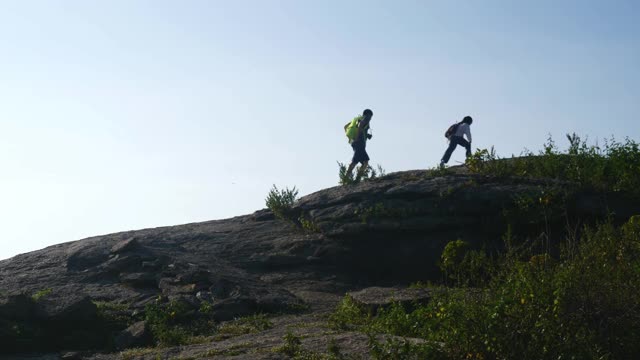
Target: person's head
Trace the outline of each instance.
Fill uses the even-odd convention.
[[[462,121],[462,122],[467,124],[470,125],[473,123],[473,120],[471,116],[465,116]]]
[[[363,117],[368,120],[370,120],[372,118],[373,114],[372,110],[368,109],[365,109],[363,112]]]

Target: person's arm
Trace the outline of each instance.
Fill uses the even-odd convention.
[[[473,142],[472,141],[472,138],[470,130],[470,126],[468,124],[465,128],[465,134],[467,138],[469,143]]]

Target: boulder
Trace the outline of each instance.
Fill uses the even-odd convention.
[[[304,302],[302,300],[285,290],[275,291],[276,290],[254,295],[253,296],[256,300],[260,312],[269,313],[285,313],[293,311],[297,311],[305,306]]]
[[[164,278],[160,280],[158,287],[162,290],[163,295],[192,294],[196,292],[196,284],[185,284],[175,279],[171,278]]]
[[[425,288],[411,288],[389,287],[371,287],[358,291],[348,293],[357,305],[373,314],[380,308],[385,308],[389,306],[393,303],[399,303],[406,307],[410,307],[414,304],[425,304],[430,301],[435,292],[440,290]]]
[[[238,284],[230,280],[224,279],[220,279],[215,281],[213,285],[209,288],[210,293],[216,298],[220,298],[220,299],[229,297],[233,292],[239,288]]]
[[[229,298],[215,303],[212,308],[212,315],[215,321],[227,321],[232,320],[235,318],[242,317],[254,314],[258,312],[258,305],[255,299],[247,297],[238,297],[236,298]]]
[[[82,271],[99,265],[109,259],[109,250],[102,247],[94,247],[89,246],[85,247],[82,247],[71,254],[67,259],[67,269],[74,271]]]
[[[61,323],[72,327],[78,324],[89,323],[97,320],[97,307],[88,296],[71,292],[69,293],[55,293],[47,296],[38,301],[36,305],[36,314],[38,318],[46,322]]]
[[[198,291],[196,294],[196,298],[201,301],[210,303],[214,301],[215,299],[211,292],[205,291]]]
[[[111,253],[116,254],[122,253],[134,250],[136,248],[140,245],[136,238],[132,237],[125,240],[119,242],[112,246],[111,250],[110,251]]]
[[[112,273],[117,273],[129,271],[136,269],[140,267],[142,263],[141,257],[136,255],[125,255],[117,254],[108,260],[104,265],[104,271]]]
[[[210,271],[201,269],[190,269],[190,270],[177,276],[177,280],[183,283],[198,283],[210,285],[211,281],[210,282],[211,275]]]
[[[136,288],[157,288],[158,284],[157,276],[152,273],[132,273],[128,274],[120,274],[120,282],[126,285]]]
[[[33,314],[34,305],[33,300],[25,295],[19,294],[21,295],[11,295],[4,297],[0,297],[0,319],[9,320],[21,320],[31,318]]]
[[[130,326],[126,329],[116,336],[114,343],[115,347],[119,350],[136,347],[143,347],[147,346],[151,344],[153,340],[152,334],[145,321],[140,321]]]

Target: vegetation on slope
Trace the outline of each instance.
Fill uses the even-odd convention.
[[[504,236],[504,252],[489,253],[482,249],[473,249],[463,240],[453,240],[444,248],[440,263],[445,291],[437,291],[428,305],[415,304],[409,308],[398,302],[373,314],[346,296],[330,319],[334,327],[340,329],[355,329],[370,334],[370,347],[373,357],[381,359],[512,359],[605,359],[632,358],[640,349],[640,298],[636,295],[640,284],[640,216],[634,216],[625,224],[617,226],[608,221],[576,231],[569,225],[563,242],[553,244],[549,242],[548,229],[541,228],[539,238],[532,240],[516,239],[509,227]],[[538,157],[529,152],[520,158],[499,159],[493,150],[479,150],[466,162],[470,172],[489,176],[550,178],[571,182],[577,186],[607,192],[622,192],[636,197],[640,192],[640,152],[637,143],[628,139],[623,143],[608,140],[603,148],[588,145],[577,136],[568,136],[570,146],[566,152],[560,152],[550,139]],[[533,208],[532,214],[549,212],[552,194],[543,194],[537,199],[522,199],[521,208]],[[388,338],[386,342],[377,341],[376,334],[389,334],[413,339]]]
[[[628,138],[623,142],[619,142],[614,139],[605,140],[603,146],[595,145],[590,145],[576,134],[566,135],[570,145],[566,151],[559,150],[553,139],[549,138],[544,145],[544,149],[537,154],[527,150],[519,157],[514,157],[510,159],[500,159],[493,148],[478,150],[466,163],[469,169],[474,173],[496,176],[514,176],[553,179],[557,179],[572,182],[582,187],[606,191],[622,191],[640,195],[640,153],[639,144]]]

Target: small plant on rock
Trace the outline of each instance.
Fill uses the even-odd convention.
[[[346,295],[337,307],[336,311],[329,317],[329,323],[332,328],[340,330],[347,330],[368,324],[370,320],[365,311],[358,306],[351,296]]]
[[[215,327],[213,320],[206,311],[203,312],[193,308],[186,302],[178,300],[166,302],[160,296],[154,303],[148,304],[145,308],[145,320],[150,327],[153,337],[160,346],[171,346],[188,344],[201,342],[203,337],[213,334]],[[203,310],[202,306],[199,310]]]
[[[187,310],[184,304],[180,302],[171,302],[164,304],[159,301],[154,302],[156,303],[148,304],[145,309],[145,319],[150,326],[152,332],[154,337],[159,344],[165,346],[172,346],[186,343],[189,334],[182,325]]]
[[[282,189],[278,189],[274,184],[271,190],[270,190],[265,201],[267,206],[274,214],[277,217],[284,220],[290,220],[289,218],[291,215],[291,210],[297,199],[298,194],[298,190],[295,186],[293,189],[286,188]]]
[[[510,169],[507,163],[499,158],[493,146],[489,150],[485,149],[479,149],[466,160],[465,164],[470,171],[475,173],[488,174],[498,177],[502,177],[510,175]]]
[[[216,339],[224,339],[245,334],[256,333],[267,330],[273,327],[273,323],[269,319],[267,315],[263,314],[256,314],[254,315],[248,316],[236,319],[235,320],[223,323],[218,326],[217,331]]]
[[[33,294],[32,297],[33,301],[37,302],[39,301],[50,294],[53,290],[51,288],[47,288],[39,291]]]
[[[554,179],[570,182],[582,188],[587,188],[605,191],[623,191],[636,196],[640,196],[640,153],[640,144],[628,138],[623,142],[619,142],[612,138],[604,141],[604,145],[590,145],[576,134],[566,134],[569,146],[565,151],[561,151],[550,136],[544,145],[542,150],[537,154],[527,150],[519,157],[508,159],[500,159],[494,149],[478,149],[466,162],[467,168],[473,173],[498,177],[514,176],[519,177]]]
[[[339,185],[351,185],[356,184],[362,181],[372,180],[386,175],[386,170],[379,165],[378,164],[375,168],[369,165],[365,171],[361,173],[359,178],[357,174],[359,171],[359,169],[355,169],[350,175],[348,172],[348,165],[338,162],[339,170]]]
[[[300,338],[294,334],[289,330],[283,337],[284,344],[280,346],[273,349],[274,352],[280,353],[288,356],[293,358],[300,356],[302,351],[303,351]]]
[[[312,233],[320,233],[321,231],[320,229],[314,221],[303,214],[298,218],[298,223],[299,221],[300,225],[305,232]]]

